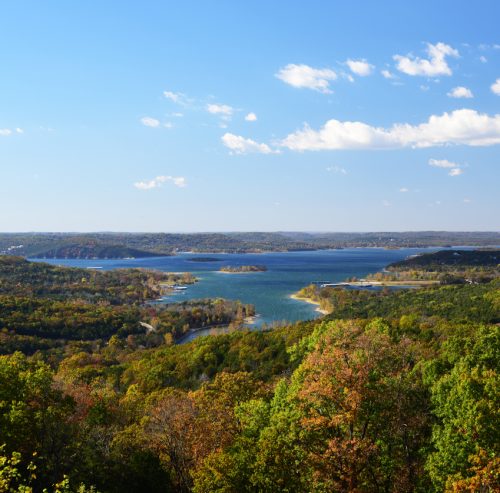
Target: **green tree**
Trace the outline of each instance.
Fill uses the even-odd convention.
[[[30,457],[37,453],[36,465],[40,474],[48,484],[53,484],[63,476],[66,467],[74,460],[76,450],[72,449],[73,429],[69,419],[74,407],[72,399],[63,395],[55,386],[51,369],[45,364],[29,360],[19,352],[11,356],[0,356],[0,436],[8,452],[20,452],[23,457]]]
[[[427,467],[437,491],[442,491],[448,483],[472,476],[471,469],[478,454],[497,457],[500,452],[500,383],[497,372],[500,365],[500,328],[496,326],[480,327],[473,336],[452,339],[446,346],[442,356],[442,362],[437,362],[430,366],[428,378],[435,380],[432,386],[432,400],[438,421],[434,428],[432,439],[435,450],[428,458]],[[434,371],[440,364],[452,366],[436,379]]]

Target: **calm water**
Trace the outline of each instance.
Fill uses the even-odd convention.
[[[314,306],[301,301],[290,299],[290,295],[314,281],[337,282],[353,276],[360,278],[383,269],[388,264],[423,251],[433,251],[437,249],[409,249],[389,250],[370,248],[255,254],[200,254],[184,253],[169,257],[160,257],[140,259],[105,260],[49,259],[44,261],[62,266],[87,267],[100,267],[104,270],[133,267],[149,268],[171,272],[191,272],[199,279],[198,283],[188,286],[187,290],[164,298],[164,302],[174,302],[193,299],[216,297],[237,300],[255,305],[258,316],[258,324],[278,322],[283,320],[292,321],[310,319],[318,316]],[[228,274],[217,272],[221,267],[227,265],[234,266],[263,264],[269,269],[265,272],[238,274]],[[194,262],[190,260],[197,257],[209,257],[219,259],[215,262]]]

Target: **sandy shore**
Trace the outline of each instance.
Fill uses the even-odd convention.
[[[327,310],[322,309],[319,307],[320,303],[309,298],[305,298],[297,296],[296,294],[294,294],[290,295],[291,300],[292,299],[305,302],[310,304],[317,305],[317,308],[314,310],[324,315],[328,315],[330,312]]]

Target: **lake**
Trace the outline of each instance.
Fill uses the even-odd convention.
[[[182,253],[174,256],[137,259],[103,260],[63,259],[47,259],[42,261],[57,265],[88,268],[97,267],[106,270],[110,269],[139,267],[171,272],[191,272],[200,280],[196,284],[188,286],[186,290],[164,297],[162,301],[168,303],[194,299],[221,297],[255,305],[258,316],[256,325],[269,324],[284,321],[295,321],[315,318],[320,315],[315,310],[315,306],[298,300],[291,299],[290,295],[314,281],[338,282],[354,276],[360,278],[383,269],[387,264],[424,251],[434,251],[438,249],[410,248],[391,250],[375,248],[353,248],[351,249],[250,254],[205,254]],[[220,273],[219,269],[223,266],[240,266],[242,265],[265,265],[268,271],[237,274]],[[217,260],[209,262],[198,262],[192,260],[207,257]]]

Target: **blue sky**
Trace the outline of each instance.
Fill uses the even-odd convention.
[[[0,19],[0,231],[250,231],[499,230],[500,136],[500,3],[496,1],[307,1],[182,1],[95,1],[77,2],[20,0],[3,4]]]

